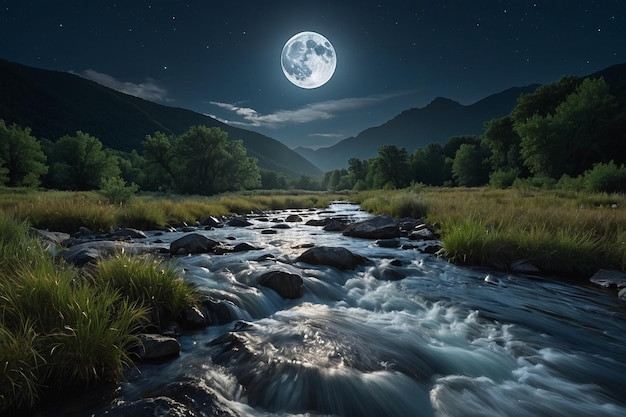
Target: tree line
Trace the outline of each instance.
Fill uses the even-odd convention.
[[[383,145],[375,157],[367,160],[349,159],[347,168],[326,172],[322,178],[307,177],[289,178],[278,172],[259,169],[255,159],[248,156],[241,141],[233,140],[221,129],[196,125],[179,136],[157,132],[144,138],[141,151],[127,152],[106,148],[99,139],[81,131],[61,137],[56,141],[35,138],[28,127],[7,124],[0,118],[0,185],[79,190],[107,189],[130,192],[138,190],[210,195],[228,191],[251,189],[359,190],[389,188],[400,189],[416,183],[434,186],[483,186],[507,187],[517,183],[545,185],[558,184],[579,189],[586,188],[607,191],[626,191],[626,109],[611,93],[604,79],[563,77],[559,81],[545,85],[530,93],[521,95],[510,115],[486,122],[483,136],[454,136],[444,144],[432,143],[411,153],[394,145]]]
[[[380,148],[376,157],[368,160],[350,159],[347,168],[327,172],[322,179],[322,187],[329,190],[354,189],[403,188],[416,183],[434,186],[483,186],[506,187],[516,184],[540,186],[560,185],[571,188],[613,192],[626,190],[626,108],[610,93],[608,85],[603,78],[581,80],[575,77],[563,77],[557,82],[545,85],[530,93],[521,95],[510,115],[486,122],[483,136],[458,136],[449,138],[445,144],[432,143],[409,154],[405,149],[386,144]]]

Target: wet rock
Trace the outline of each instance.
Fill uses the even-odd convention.
[[[436,234],[434,232],[427,228],[426,228],[424,224],[424,227],[417,230],[413,230],[408,236],[410,240],[436,240],[437,238]]]
[[[182,325],[187,328],[200,329],[210,325],[211,323],[209,318],[203,313],[199,307],[195,306],[192,306],[187,308],[184,312],[183,317],[184,319]]]
[[[233,252],[242,252],[254,250],[256,250],[258,249],[254,246],[248,243],[244,242],[238,244],[233,247]]]
[[[301,222],[304,220],[298,215],[294,214],[286,217],[285,222]]]
[[[170,255],[176,255],[180,253],[185,254],[192,254],[205,253],[209,252],[219,244],[215,241],[207,237],[197,233],[191,233],[173,241],[170,245]]]
[[[600,269],[590,278],[590,282],[594,284],[603,288],[626,288],[626,274],[618,270],[614,270]]]
[[[618,293],[618,297],[623,300],[626,300],[626,287],[623,287]]]
[[[217,218],[212,216],[209,216],[204,218],[200,221],[200,225],[208,227],[215,228],[223,227],[223,223],[218,219]]]
[[[289,299],[296,299],[302,297],[304,292],[303,279],[298,275],[282,271],[271,271],[260,276],[258,281],[259,285],[269,288],[277,292],[281,297]]]
[[[244,217],[233,217],[226,223],[228,226],[235,227],[245,227],[250,226],[253,224]]]
[[[189,410],[182,404],[168,397],[162,396],[159,397],[143,399],[131,402],[124,402],[105,412],[105,415],[109,417],[134,417],[157,416],[180,417],[198,417],[198,414]]]
[[[71,237],[68,233],[57,232],[53,232],[46,230],[37,229],[31,227],[30,230],[31,234],[35,235],[45,242],[49,242],[55,245],[59,246]]]
[[[278,223],[274,225],[273,224],[272,229],[289,229],[292,227],[285,223]]]
[[[161,360],[171,358],[179,355],[180,351],[180,343],[174,338],[166,336],[154,334],[140,334],[138,337],[141,343],[138,352],[140,359],[145,360]]]
[[[357,266],[362,265],[368,262],[367,258],[355,254],[347,249],[340,247],[314,247],[306,251],[295,260],[297,261],[315,265],[322,265],[331,266],[340,269],[352,269]]]
[[[170,383],[152,393],[152,397],[129,402],[115,403],[104,415],[111,417],[152,417],[156,416],[179,417],[235,417],[240,416],[229,408],[227,403],[214,388],[210,386],[205,379],[189,376],[184,376],[178,380]]]
[[[197,230],[197,227],[193,226],[184,226],[179,229],[183,232],[187,233],[192,232]]]
[[[261,234],[277,234],[278,232],[277,230],[273,229],[265,229],[261,231]]]
[[[419,249],[420,252],[433,255],[438,253],[443,248],[441,245],[437,244],[429,244]]]
[[[400,269],[391,267],[386,267],[379,270],[377,275],[375,275],[377,279],[387,281],[396,281],[404,279],[408,276],[406,272]]]
[[[384,248],[396,248],[400,247],[400,241],[397,239],[379,239],[374,243],[378,246]]]
[[[77,266],[82,266],[89,263],[94,263],[102,259],[113,256],[123,251],[130,255],[154,254],[161,253],[161,248],[157,246],[135,243],[131,244],[123,241],[94,240],[80,243],[79,243],[61,251],[55,256]]]
[[[312,226],[325,226],[331,222],[331,219],[329,218],[325,218],[323,219],[311,219],[306,222],[305,225]]]
[[[323,229],[324,231],[339,232],[343,232],[348,226],[348,225],[347,221],[336,219],[331,219],[331,221],[324,226]]]
[[[232,302],[225,300],[219,300],[206,296],[201,302],[201,304],[206,313],[207,317],[212,324],[217,324],[219,325],[229,323],[238,318],[233,312],[235,307]]]
[[[400,237],[401,233],[399,228],[391,217],[387,215],[380,215],[373,218],[351,224],[342,232],[346,236],[356,237],[370,239],[392,239],[390,238]]]

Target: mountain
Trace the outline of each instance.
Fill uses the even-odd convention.
[[[534,91],[539,85],[531,85],[526,87],[508,89],[467,106],[446,98],[438,97],[425,107],[406,110],[382,125],[364,130],[355,137],[347,138],[332,146],[315,150],[300,147],[293,149],[325,171],[347,167],[347,163],[350,158],[368,159],[376,156],[380,147],[387,144],[391,144],[404,148],[410,153],[417,148],[422,148],[431,143],[443,143],[452,136],[467,135],[481,135],[486,121],[508,115],[513,108],[520,94]]]
[[[392,144],[406,149],[409,153],[418,147],[422,148],[431,143],[443,143],[452,136],[467,135],[482,135],[486,121],[508,115],[515,105],[520,94],[534,91],[540,84],[508,89],[487,97],[473,104],[466,106],[449,99],[438,97],[423,108],[413,108],[405,111],[382,125],[364,130],[355,137],[349,137],[332,146],[315,150],[308,148],[299,147],[294,150],[325,171],[347,167],[347,163],[350,158],[368,159],[376,156],[380,147],[386,144]],[[581,78],[590,77],[594,78],[603,77],[609,85],[611,92],[621,104],[626,104],[626,64],[617,64]]]
[[[128,151],[141,148],[141,142],[146,135],[161,131],[167,134],[181,134],[194,125],[203,125],[220,128],[227,132],[230,138],[242,140],[248,154],[258,159],[258,165],[262,168],[281,172],[291,177],[297,177],[303,174],[316,177],[321,176],[320,169],[279,141],[255,132],[230,126],[207,116],[185,109],[166,106],[121,93],[70,73],[38,69],[0,59],[0,116],[5,122],[31,128],[34,136],[56,140],[62,136],[81,130],[98,138],[109,148]]]

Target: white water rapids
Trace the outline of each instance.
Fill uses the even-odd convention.
[[[222,300],[234,320],[180,337],[182,348],[180,357],[164,364],[144,365],[121,388],[117,395],[125,401],[140,399],[164,384],[190,375],[214,389],[232,411],[241,416],[496,416],[626,416],[626,305],[615,294],[558,280],[459,267],[415,250],[377,247],[373,241],[352,238],[301,223],[290,223],[291,229],[279,229],[275,235],[260,233],[273,224],[251,218],[252,226],[245,228],[228,227],[200,232],[215,240],[224,241],[229,237],[257,246],[262,250],[222,255],[196,255],[176,258],[186,278],[216,299]],[[374,263],[346,271],[294,262],[305,244],[342,247],[370,259]],[[256,284],[259,275],[270,270],[282,270],[303,276],[305,291],[302,299],[285,300],[272,290]],[[369,217],[355,205],[337,202],[328,209],[333,213],[299,212],[305,220],[327,216],[348,216],[357,220]],[[394,282],[380,279],[389,268],[407,276]],[[160,238],[169,242],[182,234],[170,233]],[[292,212],[271,213],[270,217],[283,218]]]

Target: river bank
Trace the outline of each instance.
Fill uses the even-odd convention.
[[[269,261],[271,265],[277,262],[282,265],[283,272],[288,277],[299,275],[301,279],[304,275],[303,286],[301,287],[318,294],[325,291],[316,283],[308,278],[311,273],[310,267],[306,269],[304,274],[300,268],[293,269],[294,262],[299,262],[295,257],[296,252],[302,259],[304,248],[317,245],[310,240],[322,240],[316,244],[319,245],[321,241],[327,244],[337,239],[338,236],[343,236],[343,234],[338,235],[332,232],[325,232],[318,238],[314,237],[319,233],[310,227],[306,227],[295,218],[290,227],[288,222],[271,222],[272,217],[264,215],[262,211],[256,210],[256,214],[253,215],[253,223],[248,224],[242,223],[235,229],[230,229],[210,230],[212,226],[208,227],[205,233],[213,237],[216,234],[221,236],[221,230],[231,230],[226,232],[223,237],[223,244],[211,244],[205,247],[211,249],[205,252],[210,253],[209,258],[203,258],[201,252],[198,259],[190,263],[184,261],[185,270],[193,270],[202,275],[202,269],[208,268],[215,271],[211,276],[211,281],[216,280],[216,275],[221,275],[220,268],[214,269],[218,258],[211,258],[216,255],[224,260],[228,266],[228,270],[235,271],[240,268],[232,258],[247,256],[251,260],[250,255],[254,257],[255,262],[265,262]],[[354,269],[361,270],[364,268],[369,271],[376,280],[384,282],[406,281],[407,278],[410,282],[412,277],[417,273],[417,277],[423,274],[410,265],[415,261],[402,261],[407,256],[413,258],[417,256],[421,259],[419,255],[413,255],[412,253],[430,252],[431,253],[437,250],[437,236],[430,230],[421,226],[415,229],[418,222],[414,219],[411,228],[415,230],[405,230],[404,234],[396,234],[395,230],[389,231],[383,227],[387,234],[370,235],[369,238],[377,238],[376,244],[369,246],[366,248],[358,245],[359,252],[368,254],[371,259],[381,259],[374,262],[373,270],[371,266],[364,265],[360,268],[361,262],[350,263],[348,269]],[[163,240],[162,244],[154,244],[153,248],[162,249],[166,249],[163,245],[164,242],[170,251],[175,237],[183,237],[182,235],[194,234],[194,231],[204,230],[207,226],[199,227],[197,225],[191,226],[187,226],[181,225],[176,233],[173,229],[166,233],[167,238],[163,238],[162,235],[158,235],[152,236],[152,241]],[[232,305],[227,310],[234,306],[237,308],[229,313],[227,319],[224,319],[224,310],[221,311],[223,323],[218,322],[218,325],[225,325],[241,319],[248,320],[254,318],[257,313],[250,315],[250,312],[244,313],[241,309],[245,310],[249,307],[242,307],[241,303],[246,303],[240,298],[233,299],[231,294],[228,299],[228,304],[221,306]],[[334,215],[331,210],[329,214],[323,215],[324,209],[311,210],[305,210],[293,215],[302,219],[312,216],[316,217],[323,216],[314,221],[315,225],[320,226],[329,226]],[[280,253],[276,254],[271,253],[261,253],[257,255],[254,251],[259,250],[263,252],[264,247],[258,243],[259,236],[268,236],[271,240],[265,241],[265,246],[280,248]],[[502,285],[509,280],[494,274],[483,277],[483,281],[488,284],[498,286]],[[98,239],[87,235],[84,231],[75,237],[74,244],[80,245],[79,241],[81,238],[87,242],[91,241],[98,241]],[[240,244],[245,243],[247,250],[237,251],[234,250],[235,246],[227,243],[231,237]],[[235,280],[242,284],[251,285],[257,281],[244,277],[237,277]],[[399,197],[412,202],[417,196],[418,200],[423,197],[406,193]],[[323,267],[321,271],[313,274],[317,277],[319,273],[325,275],[331,272]],[[226,340],[220,342],[215,346],[221,346],[225,341],[231,349],[236,346]],[[342,226],[344,230],[347,224],[346,222],[338,222],[343,224],[333,226],[336,230],[340,230],[338,226]],[[342,246],[352,247],[351,241],[342,242]],[[259,316],[266,317],[272,313],[267,311]],[[409,232],[417,232],[422,231],[412,238]],[[223,298],[224,294],[224,290],[220,288],[218,292]],[[250,243],[240,241],[248,236]],[[266,310],[268,306],[264,307],[257,306],[256,309]],[[351,221],[358,220],[353,212]],[[202,266],[198,271],[197,266],[197,262],[201,262]],[[304,292],[300,297],[305,296],[304,300],[310,298]],[[273,215],[278,217],[286,215],[276,213]],[[204,220],[208,222],[214,220],[209,217]],[[204,285],[208,285],[204,279],[200,281]],[[127,246],[129,249],[135,246],[133,244]],[[176,246],[175,252],[179,251],[180,247]],[[427,247],[435,247],[435,250],[427,249]],[[231,254],[225,258],[221,257],[225,254]],[[389,196],[393,203],[393,198],[399,198],[397,197]],[[359,238],[366,237],[356,233]],[[275,287],[272,291],[280,293]],[[117,236],[114,240],[119,240],[121,236]],[[197,283],[197,277],[191,280]],[[334,265],[333,269],[337,268],[337,264],[329,264]],[[341,221],[341,217],[333,219]],[[243,229],[251,229],[251,231],[243,231]],[[402,251],[409,255],[401,255]],[[264,255],[271,255],[270,257],[264,258]],[[389,225],[389,219],[386,219],[387,225]],[[316,263],[309,260],[306,263]],[[280,297],[285,299],[285,293]],[[293,234],[298,230],[299,235]],[[271,278],[265,277],[263,281]],[[358,254],[356,259],[361,259]],[[229,257],[232,261],[226,261]],[[244,261],[247,265],[250,261]],[[286,297],[287,300],[294,297]],[[138,237],[137,241],[143,240]],[[426,262],[425,259],[419,262]],[[366,216],[362,213],[361,217]],[[121,243],[124,244],[124,238]],[[220,357],[217,354],[216,359]],[[209,285],[211,288],[214,284]],[[205,264],[208,260],[209,264]],[[321,275],[317,278],[321,279]],[[256,284],[252,285],[256,288]],[[215,287],[212,291],[216,291]],[[337,297],[335,295],[330,298]]]
[[[456,266],[427,252],[427,247],[438,243],[436,239],[419,241],[390,227],[389,217],[376,218],[352,204],[332,204],[328,209],[272,211],[250,215],[242,222],[213,226],[190,226],[167,232],[145,231],[146,238],[135,238],[127,247],[141,244],[177,253],[172,259],[183,279],[220,304],[212,325],[176,336],[181,346],[179,356],[160,364],[141,364],[117,388],[86,407],[80,406],[85,396],[74,395],[44,411],[42,415],[139,415],[149,410],[167,410],[185,415],[260,416],[465,416],[469,415],[498,416],[532,415],[553,416],[620,416],[626,409],[620,390],[626,370],[620,361],[626,345],[623,330],[626,317],[614,293],[535,276]],[[300,293],[283,293],[264,284],[277,274],[289,280],[301,279]],[[325,229],[335,221],[354,224],[371,218],[377,226],[353,231],[356,237]],[[182,248],[180,238],[202,236],[197,252]],[[243,243],[248,250],[224,252]],[[315,257],[306,254],[315,248],[321,249]],[[412,224],[414,231],[424,230],[419,224]],[[362,233],[378,230],[367,239]],[[338,264],[336,255],[347,262]]]

